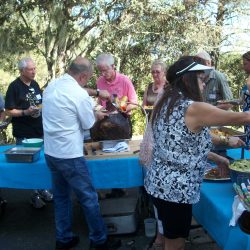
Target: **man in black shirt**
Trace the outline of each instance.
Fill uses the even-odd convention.
[[[34,79],[36,74],[36,68],[35,64],[31,58],[24,58],[19,62],[18,67],[21,75],[10,84],[6,92],[5,107],[7,114],[12,117],[13,135],[16,140],[16,144],[18,145],[22,144],[22,140],[25,138],[43,138],[43,132],[41,112],[42,92],[38,84]],[[40,208],[46,205],[44,201],[51,201],[53,197],[51,193],[47,190],[35,190],[35,193],[32,195],[31,200],[32,205],[36,208]]]

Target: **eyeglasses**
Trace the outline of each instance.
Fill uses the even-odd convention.
[[[151,73],[154,74],[160,74],[162,72],[157,70],[152,70]]]
[[[198,76],[197,75],[197,79],[204,83],[206,82],[204,77]]]

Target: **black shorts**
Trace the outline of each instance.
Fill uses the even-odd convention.
[[[166,201],[155,197],[151,196],[153,203],[157,209],[159,219],[162,221],[163,229],[163,233],[166,238],[171,239],[184,238],[188,237],[191,225],[192,215],[192,204],[178,203]]]

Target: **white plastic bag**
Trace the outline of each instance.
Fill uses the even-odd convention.
[[[235,226],[239,218],[245,209],[238,196],[237,194],[234,198],[234,203],[233,201],[232,209],[233,215],[230,221],[229,226]]]
[[[152,159],[152,156],[154,144],[153,134],[151,122],[150,121],[147,125],[146,129],[144,133],[143,139],[140,145],[139,160],[142,165],[146,167],[149,167],[151,163]]]

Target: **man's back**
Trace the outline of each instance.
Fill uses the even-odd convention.
[[[44,92],[43,111],[43,120],[45,144],[44,145],[46,154],[59,158],[74,158],[83,156],[83,129],[89,129],[94,124],[95,120],[93,112],[93,103],[87,93],[70,75],[66,74],[50,83]]]

